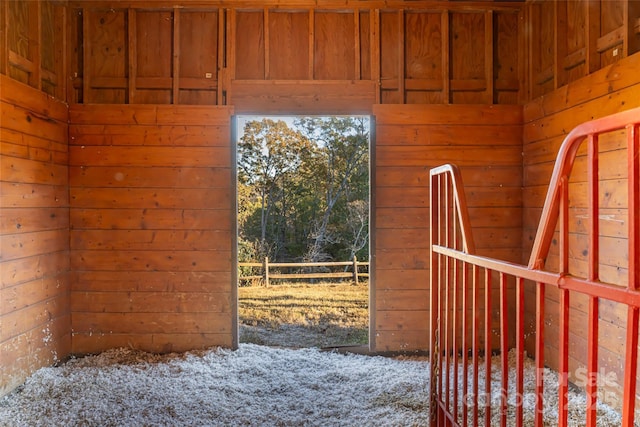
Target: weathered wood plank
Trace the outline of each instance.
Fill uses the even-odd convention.
[[[66,123],[56,121],[47,116],[36,113],[26,108],[20,107],[5,103],[3,103],[0,112],[0,121],[2,128],[11,130],[49,140],[61,142],[67,140],[67,127]]]
[[[429,309],[429,290],[425,288],[416,290],[392,289],[383,286],[377,289],[375,297],[375,306],[380,311],[394,310],[405,311],[425,311]]]
[[[227,249],[231,240],[231,230],[199,230],[187,229],[185,230],[72,230],[70,234],[71,245],[76,249],[91,250],[153,250],[164,251],[168,250],[189,251]]]
[[[635,72],[640,66],[640,57],[633,55],[601,69],[578,81],[572,82],[558,90],[524,104],[524,122],[526,123],[541,119],[546,115],[553,114],[586,102],[615,93],[623,89],[637,84],[637,78]]]
[[[67,185],[68,179],[67,165],[46,163],[42,162],[5,156],[0,157],[0,158],[0,175],[3,181],[18,183],[47,184],[50,185]]]
[[[231,309],[231,293],[193,292],[124,292],[110,291],[108,292],[71,292],[70,299],[72,312],[97,313],[164,313],[220,313],[229,313]]]
[[[522,151],[521,147],[488,146],[474,147],[467,150],[463,149],[453,150],[446,147],[385,146],[376,146],[376,164],[381,167],[388,166],[426,166],[435,167],[447,163],[454,163],[461,167],[470,166],[476,166],[480,163],[478,159],[486,159],[482,165],[501,166],[512,166],[516,168],[521,165],[522,157]]]
[[[489,126],[494,125],[518,125],[522,123],[522,106],[481,105],[375,105],[372,110],[378,124],[417,125],[476,125],[480,124]]]
[[[188,333],[184,332],[176,333],[155,333],[151,334],[145,333],[117,333],[109,330],[109,333],[98,335],[91,332],[74,333],[73,340],[73,352],[77,354],[94,354],[102,352],[108,349],[131,346],[136,349],[156,353],[183,352],[196,349],[203,349],[218,346],[231,348],[233,344],[230,333]]]
[[[230,209],[232,197],[230,193],[230,188],[198,189],[184,189],[161,188],[151,190],[142,188],[113,188],[107,191],[97,188],[71,188],[69,191],[74,209],[81,208],[89,209],[96,208],[107,209],[116,208],[120,209],[129,208],[165,209],[169,208],[176,209],[201,209],[204,202],[207,208],[213,209],[217,208]],[[41,201],[41,206],[55,206]]]
[[[60,208],[39,209],[21,208],[3,208],[0,212],[0,235],[12,233],[27,233],[55,229],[69,229],[69,209],[65,207]]]
[[[175,229],[200,230],[231,230],[231,209],[188,209],[184,208],[176,209],[155,209],[137,208],[125,209],[117,208],[103,209],[98,207],[82,208],[74,206],[70,213],[70,220],[71,228],[78,229],[133,230],[138,229],[147,230],[162,229],[166,230]]]
[[[195,333],[210,334],[231,333],[231,318],[228,313],[211,312],[207,313],[163,313],[158,316],[158,312],[144,313],[98,313],[76,312],[73,317],[72,326],[75,333],[87,333],[101,331],[110,331],[106,333],[142,334],[146,335],[153,334],[191,334]]]
[[[107,166],[138,166],[143,167],[152,165],[162,167],[230,167],[231,153],[230,147],[190,147],[186,148],[178,147],[155,147],[151,149],[140,146],[73,146],[69,148],[70,166],[88,166],[92,165]]]
[[[59,275],[35,280],[23,283],[19,285],[0,289],[0,312],[4,315],[14,312],[53,298],[64,299],[67,297],[67,287],[62,287],[60,283],[68,283],[68,273],[64,272]]]
[[[192,189],[199,188],[229,188],[232,180],[231,168],[218,168],[200,167],[196,168],[180,167],[124,167],[110,166],[106,167],[98,166],[71,166],[69,170],[69,184],[73,187],[81,187],[160,188],[188,188]]]
[[[4,314],[2,317],[3,323],[3,327],[0,331],[0,343],[21,335],[35,328],[46,327],[49,322],[49,319],[53,319],[69,315],[69,300],[62,295],[63,290],[61,290],[59,298],[51,298],[31,304],[24,308]]]
[[[41,184],[29,184],[0,182],[0,204],[4,207],[30,207],[34,208],[49,207],[64,207],[69,205],[68,187],[64,186],[53,186]]]
[[[68,250],[69,247],[68,238],[69,233],[67,229],[58,229],[56,230],[49,230],[27,233],[9,234],[3,235],[0,244],[0,261],[4,261],[33,256],[43,254]]]
[[[143,126],[113,125],[75,125],[71,124],[68,132],[74,137],[69,140],[69,145],[115,145],[138,146],[181,146],[185,147],[206,146],[228,146],[230,142],[230,131],[228,126],[210,126],[206,125],[182,126],[147,125]]]
[[[71,269],[81,271],[91,271],[95,270],[110,271],[133,271],[202,272],[225,271],[231,268],[231,247],[227,250],[189,251],[175,251],[171,250],[163,251],[148,250],[144,251],[113,251],[71,250]]]
[[[230,101],[234,106],[235,111],[240,114],[263,114],[267,111],[272,114],[370,114],[375,98],[375,85],[373,81],[319,81],[291,80],[254,81],[246,80],[232,80],[232,97]]]
[[[216,294],[230,292],[231,270],[210,272],[200,271],[186,271],[182,272],[174,271],[169,272],[165,271],[80,271],[72,273],[73,277],[71,290],[77,292],[85,292],[89,293],[106,291],[113,292],[164,292],[203,293],[210,292]]]
[[[480,186],[489,186],[520,187],[522,184],[522,178],[518,175],[519,168],[510,167],[474,166],[468,166],[461,169],[463,183],[466,188]],[[429,187],[429,174],[430,168],[425,166],[380,166],[375,169],[376,187]]]
[[[379,124],[376,128],[377,145],[414,145],[467,146],[488,145],[497,146],[522,146],[522,127],[518,125],[487,126],[482,124],[458,126],[446,126],[429,124],[409,126],[399,126],[395,124]]]
[[[69,260],[68,251],[62,251],[36,255],[31,257],[23,257],[15,260],[3,262],[0,287],[4,287],[2,288],[16,285],[38,279],[57,276],[69,270]]]
[[[106,105],[74,104],[69,107],[69,121],[75,125],[85,124],[90,125],[190,125],[201,126],[205,123],[211,126],[226,126],[234,110],[229,107],[207,106],[140,105]]]
[[[53,99],[45,93],[38,91],[33,88],[3,74],[0,74],[0,87],[2,87],[2,91],[0,91],[0,101],[18,107],[27,108],[35,114],[48,117],[54,120],[62,123],[66,123],[68,119],[68,107],[64,102]]]

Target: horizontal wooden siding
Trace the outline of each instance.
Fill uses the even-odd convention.
[[[215,345],[233,346],[234,309],[232,275],[232,217],[233,195],[230,132],[230,108],[223,107],[118,106],[77,106],[70,108],[70,129],[71,265],[74,277],[71,294],[73,349],[75,353],[97,352],[111,347],[128,346],[156,352],[178,351]]]

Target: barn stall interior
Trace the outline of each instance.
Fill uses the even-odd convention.
[[[235,187],[233,117],[239,114],[365,114],[373,117],[370,323],[370,352],[432,350],[436,342],[448,370],[472,344],[447,349],[465,334],[451,335],[450,342],[430,339],[430,319],[434,314],[430,281],[430,169],[448,162],[460,167],[475,255],[525,265],[533,249],[557,153],[564,137],[577,124],[640,106],[640,2],[619,0],[493,2],[425,1],[211,1],[13,1],[1,0],[0,9],[1,274],[0,329],[0,395],[9,393],[40,367],[49,366],[74,354],[96,353],[120,346],[161,353],[219,346],[238,347],[235,248]],[[545,238],[551,253],[544,268],[628,288],[612,299],[573,291],[566,281],[545,286],[514,278],[489,280],[494,269],[480,263],[483,278],[474,287],[485,300],[479,308],[478,354],[513,349],[537,357],[535,363],[566,372],[573,385],[585,365],[619,379],[606,392],[629,426],[637,409],[638,286],[637,157],[627,155],[626,140],[637,146],[637,126],[627,133],[607,132],[593,148],[580,150],[566,191],[577,191],[561,216],[569,232]],[[450,410],[458,404],[448,399],[433,402],[441,422],[457,423],[465,411]],[[591,158],[599,158],[595,187],[589,184]],[[473,313],[456,302],[452,311],[443,299],[445,320],[449,312]],[[597,201],[597,226],[591,223],[590,197]],[[447,380],[433,393],[449,396]],[[520,328],[500,329],[517,322]]]

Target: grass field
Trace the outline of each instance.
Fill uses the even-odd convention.
[[[369,295],[367,283],[357,285],[349,284],[310,284],[306,283],[296,284],[289,283],[269,286],[239,287],[239,306],[240,342],[289,347],[326,347],[367,344],[369,321],[368,303]]]

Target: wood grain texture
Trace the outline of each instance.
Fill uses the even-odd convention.
[[[373,310],[376,328],[375,348],[379,350],[426,349],[429,287],[429,168],[450,162],[461,166],[474,234],[479,254],[518,262],[521,249],[522,181],[521,132],[522,108],[517,106],[423,105],[383,106],[374,107],[376,126],[374,201],[375,199],[375,297]],[[426,334],[424,339],[417,339],[420,333]],[[423,315],[424,323],[415,322]],[[474,134],[472,140],[465,136]]]
[[[190,344],[200,348],[213,345],[227,345],[235,340],[232,328],[235,306],[231,304],[234,286],[232,279],[233,182],[230,131],[231,109],[218,107],[171,106],[79,106],[71,107],[72,124],[70,131],[73,144],[70,148],[70,262],[73,280],[71,298],[74,352],[103,351],[107,345],[128,345],[147,350],[185,349]],[[86,334],[105,334],[108,338],[90,341]],[[159,340],[175,338],[178,334],[185,334],[178,344]]]
[[[68,199],[67,132],[67,107],[42,92],[0,74],[0,139],[2,149],[0,153],[0,324],[0,361],[3,367],[0,373],[0,396],[4,395],[38,369],[63,359],[70,354],[70,314],[68,297],[70,286]]]

